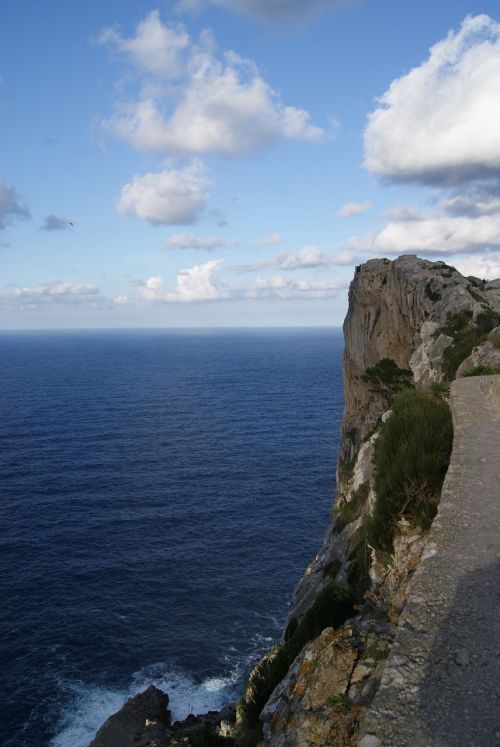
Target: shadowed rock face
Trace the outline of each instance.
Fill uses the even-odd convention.
[[[160,739],[164,741],[171,736],[170,723],[170,714],[167,708],[169,700],[168,695],[151,685],[145,691],[134,697],[129,699],[120,711],[110,717],[99,730],[89,747],[144,747]]]

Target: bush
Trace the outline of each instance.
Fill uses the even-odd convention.
[[[443,382],[433,381],[430,385],[430,389],[433,395],[438,398],[444,398],[449,396],[450,390],[450,382]]]
[[[394,535],[398,521],[403,517],[425,529],[429,528],[436,513],[442,485],[448,466],[452,443],[452,424],[450,411],[447,403],[415,390],[409,390],[399,393],[393,403],[393,413],[383,425],[375,447],[375,478],[374,483],[376,499],[372,515],[366,518],[367,541],[377,549],[392,552]]]
[[[370,390],[375,394],[382,397],[386,405],[389,405],[395,395],[404,388],[412,385],[413,379],[412,370],[399,368],[394,360],[390,358],[383,358],[375,365],[366,369],[365,373],[361,377],[362,381],[370,385]]]
[[[500,323],[500,314],[488,308],[472,320],[472,311],[463,311],[450,315],[445,324],[437,331],[453,337],[453,342],[443,351],[443,367],[445,375],[448,380],[453,380],[460,365],[472,352],[473,348],[485,340],[490,332]]]

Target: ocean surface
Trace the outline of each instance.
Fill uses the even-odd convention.
[[[169,692],[174,718],[218,707],[238,696],[251,665],[280,635],[293,588],[319,546],[331,509],[343,398],[341,372],[343,341],[340,330],[142,331],[0,333],[0,648],[0,729],[2,747],[85,747],[104,720],[131,696],[152,682]]]

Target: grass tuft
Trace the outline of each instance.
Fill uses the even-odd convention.
[[[479,365],[474,367],[467,369],[463,372],[463,377],[468,377],[486,375],[491,375],[500,374],[500,367],[491,367],[483,365]]]

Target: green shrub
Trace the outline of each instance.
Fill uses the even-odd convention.
[[[437,331],[453,337],[453,342],[443,351],[443,367],[446,378],[451,381],[455,376],[458,368],[463,361],[471,354],[473,349],[487,338],[489,332],[500,324],[500,314],[489,308],[477,315],[475,322],[472,318],[472,311],[463,311],[450,315],[445,324]]]
[[[412,370],[399,368],[394,360],[390,358],[383,358],[375,365],[366,369],[365,373],[361,376],[361,380],[369,385],[371,392],[383,398],[386,405],[389,405],[395,395],[404,388],[412,385],[413,378]]]
[[[393,402],[393,413],[383,425],[375,447],[375,479],[374,484],[376,499],[372,515],[366,518],[365,527],[369,544],[377,549],[392,552],[395,529],[400,518],[404,517],[425,529],[429,528],[435,515],[442,485],[448,466],[452,443],[452,424],[450,411],[447,403],[412,389],[400,393]]]
[[[500,367],[490,367],[483,365],[479,365],[474,367],[467,369],[463,372],[463,376],[466,377],[486,375],[491,375],[500,374]]]
[[[448,397],[450,390],[450,382],[443,382],[433,381],[430,385],[430,389],[432,393],[435,397],[440,398]]]

